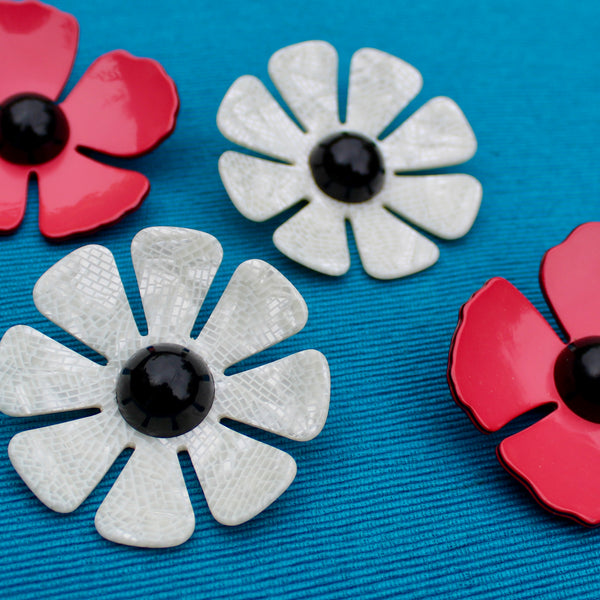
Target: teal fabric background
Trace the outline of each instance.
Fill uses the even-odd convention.
[[[150,177],[153,189],[142,207],[113,227],[64,243],[47,243],[38,232],[36,189],[31,189],[25,222],[14,235],[0,239],[0,333],[18,323],[30,325],[91,357],[90,351],[44,319],[34,308],[31,293],[35,281],[52,264],[82,243],[101,243],[113,250],[140,325],[144,322],[129,253],[131,238],[143,226],[168,225],[197,228],[215,235],[224,246],[225,258],[197,324],[206,319],[236,266],[247,258],[264,258],[282,271],[304,295],[311,315],[304,331],[245,363],[248,368],[312,346],[326,353],[331,365],[332,397],[329,419],[323,433],[311,443],[296,443],[260,433],[255,436],[292,453],[299,466],[298,476],[288,491],[271,507],[248,524],[228,529],[212,520],[188,459],[181,457],[198,523],[192,539],[179,548],[156,551],[119,546],[102,539],[93,528],[94,513],[128,458],[124,453],[87,501],[71,515],[54,514],[37,501],[11,467],[5,450],[11,437],[19,431],[60,421],[63,417],[20,419],[0,416],[0,595],[5,598],[361,598],[599,598],[600,533],[546,513],[497,463],[494,448],[503,437],[527,425],[525,419],[490,437],[479,433],[452,400],[445,376],[448,349],[461,304],[492,275],[507,277],[550,319],[536,280],[541,256],[581,222],[600,219],[600,78],[600,4],[594,0],[569,3],[558,0],[483,2],[476,0],[400,0],[289,2],[106,0],[100,3],[57,0],[57,6],[76,15],[81,25],[80,49],[68,90],[97,56],[116,47],[159,60],[178,84],[182,106],[176,133],[152,154],[138,160],[113,162],[141,171]],[[407,279],[388,282],[372,280],[363,272],[353,245],[351,272],[338,279],[322,276],[292,262],[275,250],[270,236],[283,217],[259,225],[243,218],[228,200],[217,173],[217,157],[232,145],[219,134],[214,120],[221,98],[237,76],[253,73],[267,82],[267,58],[281,46],[310,39],[325,39],[340,52],[341,96],[345,94],[351,53],[369,45],[402,57],[423,72],[424,86],[412,109],[436,95],[447,95],[459,103],[477,135],[480,150],[468,164],[452,170],[470,173],[483,182],[484,196],[480,214],[470,234],[456,242],[441,242],[441,259],[433,268]]]

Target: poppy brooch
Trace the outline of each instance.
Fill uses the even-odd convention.
[[[102,246],[88,245],[72,252],[47,271],[36,284],[33,297],[37,308],[48,318],[105,357],[108,362],[101,366],[25,325],[9,328],[0,343],[0,411],[17,417],[96,408],[98,414],[16,434],[7,448],[12,464],[35,495],[50,508],[59,512],[72,512],[85,500],[126,446],[135,450],[96,514],[96,528],[106,539],[135,546],[166,547],[183,543],[194,533],[194,514],[176,454],[187,450],[213,517],[224,525],[238,525],[256,516],[286,490],[296,475],[296,463],[289,454],[232,430],[220,422],[227,418],[298,441],[312,440],[322,429],[328,413],[330,385],[328,362],[320,352],[311,349],[232,375],[223,374],[227,368],[301,331],[308,318],[307,307],[297,290],[277,270],[261,260],[249,260],[238,267],[198,338],[189,337],[197,315],[221,261],[222,250],[217,240],[204,232],[168,227],[143,229],[132,241],[132,257],[149,332],[141,337],[134,320],[111,252]]]
[[[566,340],[562,339],[525,297],[506,280],[499,278],[492,279],[463,306],[451,348],[448,375],[454,398],[481,430],[488,432],[496,431],[515,418],[531,410],[546,405],[551,412],[532,426],[503,440],[498,448],[497,454],[503,466],[528,488],[540,503],[553,512],[592,526],[600,524],[600,314],[597,301],[600,296],[600,222],[584,224],[573,231],[565,241],[547,252],[541,264],[540,279],[542,290]]]
[[[218,111],[217,124],[223,135],[233,142],[269,158],[265,159],[233,151],[224,152],[219,161],[219,171],[228,195],[241,213],[253,221],[265,221],[304,200],[309,203],[276,230],[272,239],[277,248],[291,259],[316,271],[337,276],[346,273],[350,263],[345,221],[350,221],[364,270],[377,279],[392,279],[409,275],[433,265],[439,257],[438,247],[411,225],[443,239],[457,239],[469,232],[478,212],[483,191],[477,179],[465,174],[413,174],[420,171],[460,164],[470,159],[476,151],[476,137],[459,107],[448,97],[433,98],[410,116],[400,127],[382,139],[378,138],[399,112],[414,99],[422,87],[422,75],[406,62],[378,50],[365,47],[354,54],[351,61],[347,109],[344,123],[338,111],[338,57],[334,48],[324,41],[309,41],[281,49],[270,58],[268,69],[272,80],[301,126],[297,126],[258,79],[247,75],[236,80],[226,94]]]
[[[92,230],[115,221],[139,206],[149,191],[149,182],[142,174],[103,164],[85,155],[87,149],[118,157],[134,157],[150,151],[174,130],[179,103],[174,83],[157,62],[144,58],[137,58],[122,50],[107,53],[96,60],[64,101],[56,102],[70,74],[78,43],[78,24],[74,17],[35,0],[20,2],[0,0],[0,190],[0,232],[10,232],[19,226],[25,213],[28,182],[32,177],[37,178],[39,191],[39,228],[48,238],[60,238]]]

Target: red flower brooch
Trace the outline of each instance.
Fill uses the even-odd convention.
[[[78,42],[78,25],[73,16],[33,0],[18,3],[0,0],[0,190],[0,231],[11,231],[19,225],[24,215],[29,177],[37,176],[39,183],[39,226],[43,234],[51,238],[58,238],[90,230],[115,221],[138,206],[149,192],[149,182],[143,175],[99,163],[79,152],[83,148],[120,157],[133,157],[151,150],[173,131],[179,103],[175,85],[159,64],[153,60],[137,58],[121,50],[110,52],[96,60],[66,99],[58,105],[56,101],[70,73]]]
[[[569,517],[587,525],[600,525],[600,223],[588,223],[579,227],[561,244],[548,251],[541,264],[540,283],[549,304],[569,343],[564,342],[526,298],[505,279],[493,278],[463,306],[451,348],[448,377],[455,400],[468,414],[476,425],[486,432],[496,431],[518,416],[543,405],[553,406],[554,410],[547,416],[528,428],[503,440],[497,451],[499,459],[505,468],[529,488],[538,501],[552,512]]]

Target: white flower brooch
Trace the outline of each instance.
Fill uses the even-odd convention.
[[[409,173],[459,164],[471,159],[476,149],[476,139],[461,109],[449,98],[434,97],[383,140],[378,138],[395,117],[421,91],[422,77],[415,68],[387,53],[364,47],[352,56],[346,119],[342,124],[338,109],[338,58],[335,49],[324,41],[309,41],[280,49],[269,60],[269,75],[304,130],[296,126],[257,77],[243,76],[236,80],[226,94],[218,111],[217,124],[223,135],[233,142],[283,163],[230,151],[224,153],[219,160],[220,175],[231,200],[242,214],[253,221],[264,221],[306,199],[309,204],[276,230],[272,239],[279,250],[290,258],[310,268],[329,275],[343,275],[350,267],[345,221],[350,221],[363,266],[369,275],[383,280],[410,275],[434,264],[440,255],[436,245],[390,212],[442,239],[455,239],[464,236],[472,226],[481,204],[482,188],[477,180],[466,174],[437,174],[415,175]]]
[[[126,446],[135,450],[98,510],[95,521],[99,534],[112,541],[136,546],[165,547],[182,543],[192,535],[196,521],[176,453],[187,450],[213,516],[222,524],[235,525],[254,517],[285,491],[295,477],[296,464],[289,454],[240,434],[220,423],[225,417],[299,441],[310,440],[320,432],[328,415],[330,380],[326,357],[314,350],[306,350],[266,365],[227,376],[224,369],[293,335],[305,325],[308,314],[303,298],[287,279],[265,262],[251,259],[238,267],[209,319],[196,339],[190,337],[194,322],[223,256],[219,241],[204,232],[160,226],[140,231],[132,242],[132,257],[148,326],[148,336],[139,335],[112,253],[102,246],[90,245],[74,251],[48,270],[34,286],[34,304],[48,318],[109,360],[103,367],[25,325],[9,329],[0,343],[0,410],[15,417],[91,408],[100,408],[99,414],[17,434],[9,443],[9,460],[40,501],[57,512],[73,512],[88,496]]]

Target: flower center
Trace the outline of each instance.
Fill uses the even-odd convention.
[[[565,404],[576,414],[584,419],[596,423],[600,423],[600,337],[593,337],[580,340],[566,347],[559,355],[555,364],[554,375],[556,387]]]
[[[118,406],[122,416],[132,427],[145,434],[155,437],[172,437],[184,434],[198,425],[206,416],[210,410],[214,397],[214,384],[212,376],[205,362],[199,357],[183,346],[162,343],[139,350],[125,364],[118,379],[116,391]]]
[[[0,156],[11,163],[26,165],[35,165],[47,162],[57,156],[64,149],[69,137],[69,126],[66,118],[61,108],[49,99],[37,94],[22,94],[10,98],[0,106]]]
[[[309,163],[315,182],[321,190],[334,199],[352,203],[359,203],[370,199],[380,191],[384,182],[384,169],[382,157],[375,143],[364,137],[355,133],[343,132],[329,136],[320,142],[312,151],[309,158]]]

